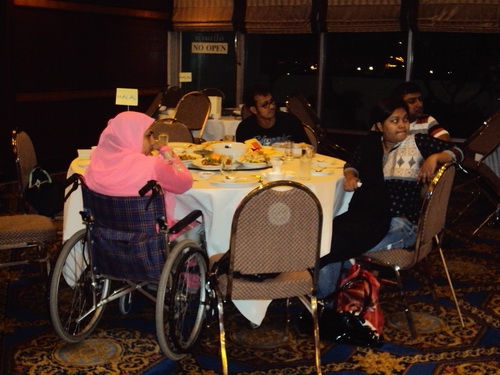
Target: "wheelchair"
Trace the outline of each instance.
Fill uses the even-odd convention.
[[[83,177],[75,174],[67,181],[71,192],[81,187],[83,199],[82,219],[86,227],[74,234],[64,245],[54,267],[50,282],[49,304],[51,321],[58,336],[67,343],[77,343],[88,337],[98,325],[107,304],[118,299],[119,312],[126,314],[130,311],[134,292],[139,292],[155,303],[155,315],[156,333],[160,348],[167,357],[173,360],[179,360],[194,346],[202,331],[204,319],[210,307],[210,300],[207,289],[208,267],[203,216],[200,210],[195,210],[171,227],[167,227],[163,193],[157,181],[149,181],[139,192],[138,197],[111,197],[91,191],[86,185]]]

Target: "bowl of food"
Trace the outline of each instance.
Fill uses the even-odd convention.
[[[211,146],[213,150],[216,154],[223,155],[230,155],[236,160],[246,152],[248,147],[246,144],[239,142],[218,142],[220,143],[215,143]]]

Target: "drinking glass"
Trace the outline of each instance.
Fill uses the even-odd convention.
[[[158,135],[158,141],[166,145],[168,145],[169,137],[167,133],[162,133]]]
[[[272,168],[272,170],[276,172],[281,171],[281,168],[284,162],[282,157],[278,156],[272,156],[270,161]]]
[[[283,144],[285,155],[285,160],[288,161],[292,161],[293,159],[293,149],[294,143],[291,141],[285,141],[287,142],[283,142]]]
[[[221,163],[220,168],[221,174],[224,180],[233,180],[235,177],[235,165],[234,160],[232,155],[221,155]]]

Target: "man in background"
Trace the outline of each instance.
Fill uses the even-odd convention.
[[[447,130],[440,126],[436,119],[429,115],[424,114],[422,91],[417,83],[409,81],[398,85],[391,91],[391,97],[402,100],[407,103],[410,126],[409,134],[423,133],[447,141],[451,141],[451,137]]]
[[[309,140],[302,124],[298,118],[289,113],[277,111],[277,107],[269,88],[264,85],[255,85],[246,92],[244,100],[246,106],[252,114],[240,123],[236,131],[236,141],[241,142],[250,139],[255,138],[264,146],[270,145],[277,142],[290,141],[297,143],[304,142],[309,144]]]

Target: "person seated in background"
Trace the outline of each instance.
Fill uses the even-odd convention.
[[[269,88],[264,85],[255,85],[246,92],[244,101],[246,106],[252,114],[252,115],[240,122],[236,131],[236,141],[243,142],[249,139],[256,138],[261,144],[266,146],[277,142],[290,141],[298,143],[302,142],[309,143],[309,140],[302,124],[297,117],[289,113],[277,111],[277,107]]]
[[[447,141],[451,141],[451,137],[447,130],[440,126],[436,119],[429,115],[424,114],[422,94],[422,91],[417,83],[409,81],[397,85],[392,91],[390,96],[395,99],[402,100],[407,104],[409,113],[408,114],[410,125],[410,134],[423,133]]]
[[[343,188],[347,191],[354,192],[347,212],[334,218],[331,252],[320,259],[318,298],[324,298],[335,290],[340,277],[343,263],[366,252],[397,248],[410,248],[415,244],[417,227],[422,201],[422,186],[430,182],[439,166],[448,162],[460,162],[463,158],[463,152],[451,143],[432,137],[427,134],[410,134],[407,106],[405,102],[391,98],[380,100],[372,113],[372,123],[376,130],[370,132],[361,142],[349,161],[345,163]]]
[[[92,153],[90,163],[85,172],[85,180],[89,188],[95,192],[111,196],[138,196],[138,191],[150,180],[156,180],[162,187],[164,194],[167,215],[167,223],[171,226],[175,222],[172,216],[175,209],[175,194],[180,194],[190,189],[193,183],[192,175],[186,167],[170,147],[154,139],[151,126],[154,119],[142,113],[130,111],[120,113],[109,121],[107,126],[101,134],[98,145]]]

